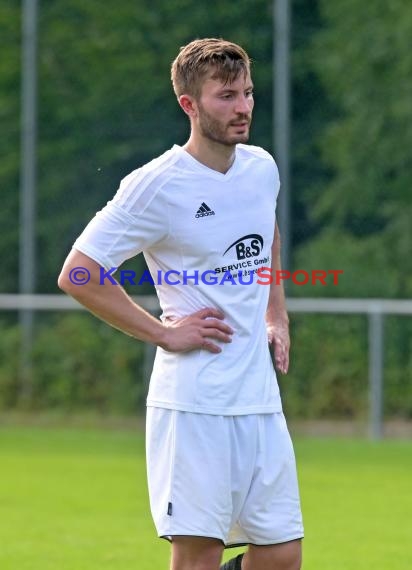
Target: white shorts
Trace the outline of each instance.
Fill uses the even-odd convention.
[[[147,411],[147,463],[150,503],[152,514],[159,536],[170,539],[175,535],[201,536],[220,539],[226,546],[246,544],[263,545],[282,543],[303,537],[303,529],[294,453],[283,413],[235,416],[221,416],[192,413],[149,407]]]

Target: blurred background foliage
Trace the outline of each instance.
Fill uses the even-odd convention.
[[[412,4],[407,0],[329,2],[325,0],[292,0],[292,269],[344,269],[338,286],[290,286],[289,296],[411,298],[412,294],[412,204],[410,188],[412,177],[412,49]],[[113,196],[122,177],[176,143],[183,144],[188,136],[188,122],[176,103],[170,81],[170,65],[180,46],[197,37],[220,36],[242,44],[253,58],[256,107],[251,142],[272,151],[272,1],[256,0],[193,2],[186,0],[119,0],[111,4],[94,0],[45,0],[39,4],[39,96],[37,239],[37,293],[57,293],[56,276],[74,240],[91,217]],[[33,408],[81,409],[85,407],[129,413],[143,404],[145,388],[142,381],[143,346],[85,315],[57,313],[36,318]],[[291,414],[301,417],[355,417],[366,410],[366,323],[362,317],[306,316],[292,317],[293,361],[288,381],[282,381],[285,403]],[[0,63],[0,150],[1,226],[0,254],[2,262],[0,293],[17,292],[20,134],[21,5],[13,0],[3,0],[0,7],[0,32],[3,39]],[[386,412],[412,416],[411,319],[389,318],[386,329]],[[18,328],[10,314],[1,321],[0,407],[9,409],[18,405]],[[140,272],[145,268],[141,255],[127,264]]]

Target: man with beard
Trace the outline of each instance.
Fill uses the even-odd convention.
[[[286,374],[289,360],[288,318],[282,286],[259,284],[258,280],[229,279],[216,285],[198,276],[229,265],[241,267],[238,276],[248,275],[270,258],[272,271],[280,270],[280,241],[274,212],[280,183],[274,159],[261,148],[247,145],[254,101],[249,57],[240,46],[221,39],[200,39],[182,47],[172,66],[172,82],[179,104],[190,120],[191,132],[186,145],[174,147],[125,178],[114,198],[96,215],[76,241],[59,278],[59,286],[109,324],[142,341],[158,345],[147,401],[147,465],[151,510],[159,536],[169,539],[172,544],[171,570],[219,570],[225,546],[249,545],[247,551],[221,566],[226,570],[299,570],[301,565],[301,540],[303,532],[294,454],[282,411],[276,375],[267,346],[272,344],[277,370]],[[123,288],[101,278],[101,272],[118,266],[142,251],[154,279],[163,315],[159,321],[133,302]],[[90,281],[81,287],[70,281],[78,267],[89,271]],[[159,272],[164,274],[165,279],[159,282]]]

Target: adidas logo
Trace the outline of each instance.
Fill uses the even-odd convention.
[[[215,212],[204,202],[203,201],[196,213],[195,218],[200,218],[202,217],[215,215]]]

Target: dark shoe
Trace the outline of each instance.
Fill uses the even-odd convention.
[[[241,563],[243,556],[243,554],[241,554],[236,557],[228,561],[223,565],[221,566],[220,570],[241,570]]]

